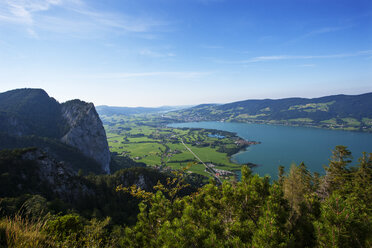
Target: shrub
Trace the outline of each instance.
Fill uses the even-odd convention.
[[[36,247],[40,248],[47,247],[52,247],[52,246],[46,235],[42,231],[43,227],[45,226],[46,218],[33,221],[28,220],[30,219],[23,218],[19,215],[14,216],[16,217],[10,218],[5,218],[0,221],[0,247]]]

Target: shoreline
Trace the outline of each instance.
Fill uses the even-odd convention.
[[[321,126],[313,125],[290,124],[288,123],[273,122],[261,120],[256,121],[252,120],[246,121],[231,121],[211,120],[190,121],[183,120],[185,121],[176,120],[172,120],[174,121],[166,125],[168,125],[174,123],[174,124],[181,123],[205,122],[211,122],[232,123],[237,123],[250,124],[265,125],[284,126],[295,127],[312,128],[325,130],[340,131],[346,131],[360,133],[372,133],[372,128],[371,126],[371,130],[352,130],[345,128],[335,128],[329,127],[329,128]]]
[[[243,145],[244,146],[240,147],[239,151],[231,155],[226,154],[230,162],[235,164],[243,166],[244,165],[250,164],[253,166],[248,166],[251,168],[259,166],[259,165],[250,162],[244,163],[240,163],[235,160],[235,162],[233,156],[242,153],[246,151],[253,145],[257,145],[261,144],[261,141],[251,141],[247,140],[242,137],[239,136],[236,132],[232,132],[218,129],[205,128],[183,127],[181,129],[185,128],[186,129],[190,129],[199,130],[203,129],[207,131],[220,132],[224,133],[228,133],[234,137],[235,136],[238,140],[235,142],[243,143]],[[233,171],[240,171],[238,170],[230,170]],[[179,128],[181,127],[176,127]]]
[[[250,162],[244,163],[240,163],[235,160],[234,160],[233,156],[242,153],[246,151],[253,145],[257,145],[261,144],[261,141],[251,141],[247,140],[240,136],[235,132],[228,131],[219,129],[208,128],[186,127],[173,127],[168,125],[174,124],[178,124],[176,123],[170,123],[165,126],[167,127],[184,129],[197,130],[204,130],[212,132],[216,135],[227,134],[231,135],[232,139],[236,139],[235,143],[238,145],[238,144],[242,144],[242,145],[239,150],[239,151],[231,155],[229,155],[225,153],[229,161],[230,162],[234,164],[238,165],[241,167],[234,169],[230,169],[226,171],[229,171],[237,176],[237,172],[241,171],[242,166],[246,165],[250,168],[252,169],[256,167],[261,166]],[[183,122],[186,123],[191,123],[189,122]]]

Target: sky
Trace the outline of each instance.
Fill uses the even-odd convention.
[[[0,92],[18,88],[42,88],[60,102],[78,98],[98,105],[129,106],[194,105],[204,103],[225,103],[249,99],[300,97],[310,98],[336,94],[359,94],[372,92],[372,0],[366,0],[115,0],[0,0]]]

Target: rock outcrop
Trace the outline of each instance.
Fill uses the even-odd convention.
[[[4,150],[0,151],[0,173],[1,177],[0,184],[0,193],[1,197],[16,197],[27,194],[38,194],[50,200],[58,198],[67,203],[71,203],[79,201],[95,195],[95,189],[93,185],[87,181],[84,177],[78,176],[76,172],[66,166],[64,162],[57,161],[46,153],[38,148],[24,148],[26,149]]]
[[[73,100],[62,104],[62,115],[69,127],[68,131],[61,139],[61,141],[80,150],[85,155],[92,158],[102,165],[103,172],[110,173],[110,154],[106,134],[101,121],[94,107],[93,103],[88,103],[78,100]]]
[[[58,162],[51,158],[43,152],[37,149],[31,149],[22,155],[21,159],[25,161],[31,161],[36,162],[37,166],[35,172],[41,185],[48,185],[50,190],[57,196],[62,199],[68,202],[72,202],[77,200],[85,195],[93,195],[94,191],[88,187],[79,179],[74,171],[70,170],[65,166],[63,162]],[[31,175],[25,174],[24,177],[27,177]]]
[[[69,166],[76,171],[83,167],[85,172],[110,173],[110,154],[104,128],[93,104],[84,102],[79,100],[73,100],[61,104],[41,89],[18,89],[5,92],[0,94],[0,147],[9,149],[31,147],[33,146],[45,149],[52,147],[41,140],[44,138],[50,139],[50,143],[55,143],[54,150],[50,152],[50,155],[59,154],[72,154],[63,147],[65,144],[72,147],[77,150],[81,157],[86,157],[94,160],[91,168],[85,164],[79,168],[76,164]],[[9,136],[13,136],[17,139],[25,139],[26,146],[9,143],[9,139],[1,136],[3,134]],[[67,160],[66,158],[59,156],[58,160]],[[41,139],[37,139],[34,137],[40,137]],[[60,145],[56,143],[65,143]],[[54,142],[57,140],[61,142]]]
[[[28,126],[24,124],[20,119],[15,116],[8,116],[5,114],[0,112],[0,130],[4,133],[15,136],[21,136],[30,132]]]

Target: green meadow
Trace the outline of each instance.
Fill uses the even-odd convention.
[[[158,117],[150,115],[140,115],[136,116],[101,116],[107,135],[110,151],[115,153],[120,156],[127,156],[136,161],[145,163],[150,166],[168,167],[172,169],[180,169],[190,164],[189,172],[197,173],[208,176],[204,166],[188,150],[182,143],[181,140],[205,163],[215,165],[215,168],[232,171],[241,169],[241,165],[231,162],[228,152],[237,152],[245,147],[234,143],[240,138],[231,133],[213,130],[197,129],[180,129],[167,127]]]

